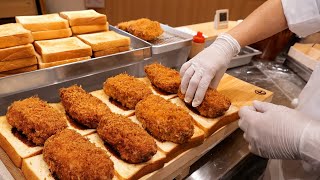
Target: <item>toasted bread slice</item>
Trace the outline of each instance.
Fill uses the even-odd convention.
[[[92,33],[96,32],[107,31],[109,30],[109,26],[107,22],[106,24],[100,25],[94,25],[78,26],[73,26],[71,27],[73,34],[79,35],[80,34]]]
[[[30,66],[38,64],[37,63],[36,55],[32,57],[26,58],[13,60],[7,61],[0,61],[0,72],[3,72],[12,70],[21,68]]]
[[[89,93],[91,94],[99,99],[105,103],[110,109],[113,113],[120,114],[127,117],[132,116],[134,114],[134,110],[131,110],[122,106],[120,103],[116,102],[111,102],[109,96],[107,96],[103,90],[97,90]]]
[[[72,36],[72,32],[70,28],[66,28],[68,29],[51,30],[43,31],[32,32],[32,33],[34,40],[44,40],[53,39],[64,38]]]
[[[113,31],[108,31],[106,32],[94,33],[90,34],[78,35],[77,37],[81,39],[84,42],[92,47],[93,51],[99,51],[111,48],[117,47],[130,46],[130,38],[126,36],[124,36]]]
[[[99,147],[106,151],[112,161],[113,161],[115,170],[115,175],[120,179],[138,179],[143,176],[154,171],[163,167],[165,162],[165,154],[158,150],[156,154],[152,157],[152,159],[147,162],[138,164],[130,164],[122,160],[114,154],[108,149],[106,147],[103,140],[97,135],[99,134],[92,134],[88,136],[85,136],[93,143],[98,147]]]
[[[146,77],[142,78],[137,78],[140,80],[144,82],[149,86],[147,87],[150,87],[153,93],[154,94],[159,96],[167,100],[177,97],[177,94],[173,94],[165,92],[159,89],[152,85],[151,81]]]
[[[25,29],[24,29],[22,25],[17,23],[10,23],[8,24],[0,25],[0,49],[3,48],[11,47],[15,46],[28,44],[33,42],[33,38],[30,31]]]
[[[35,52],[34,48],[32,44],[26,44],[28,45],[23,45],[12,47],[1,49],[0,50],[0,61],[16,60],[17,59],[27,58],[35,56]]]
[[[82,41],[75,37],[68,37],[70,38],[57,39],[49,40],[37,41],[34,43],[36,51],[41,55],[42,59],[42,61],[46,63],[76,58],[90,56],[92,55],[92,52],[91,47],[84,43]]]
[[[99,57],[113,54],[126,51],[130,50],[130,47],[128,46],[122,46],[124,47],[119,47],[111,48],[99,51],[93,52],[94,53],[94,57]]]
[[[16,74],[27,72],[37,70],[38,68],[38,66],[37,65],[34,65],[30,66],[21,68],[8,71],[2,72],[0,72],[0,77],[3,77],[11,75]]]
[[[222,127],[230,123],[239,119],[239,117],[238,113],[239,109],[236,106],[232,105],[231,105],[229,109],[223,116],[216,118],[208,118],[201,116],[193,111],[194,110],[189,109],[185,104],[180,98],[173,98],[175,99],[171,99],[170,101],[175,104],[186,109],[193,118],[195,121],[196,125],[200,127],[205,133],[205,137],[207,137],[209,136]]]
[[[204,131],[203,131],[198,127],[195,124],[194,129],[194,133],[190,140],[187,143],[183,144],[179,144],[167,141],[166,142],[162,142],[156,139],[155,140],[157,145],[162,152],[166,154],[166,162],[170,161],[171,160],[178,155],[190,148],[195,147],[203,143],[204,139],[205,139],[204,135]],[[130,118],[133,122],[139,124],[142,128],[142,125],[135,116],[130,117]]]
[[[16,16],[15,18],[17,23],[21,23],[25,29],[27,29],[33,32],[40,31],[54,30],[65,29],[69,28],[68,21],[63,18],[60,17],[59,14],[55,13],[56,14],[37,15],[31,16]]]
[[[45,63],[43,62],[41,57],[37,52],[36,54],[38,61],[39,69],[42,69],[51,67],[65,64],[81,61],[91,59],[91,57],[90,56],[84,57],[76,58],[65,60],[53,62]]]
[[[75,26],[92,25],[101,25],[106,24],[107,19],[106,15],[102,14],[99,13],[94,10],[90,9],[91,10],[72,11],[68,11],[60,12],[60,16],[69,21],[70,26]]]

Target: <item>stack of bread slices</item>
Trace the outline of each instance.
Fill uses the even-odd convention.
[[[32,45],[33,39],[30,31],[23,28],[22,24],[14,23],[0,25],[0,77],[35,70],[37,69],[37,60],[35,54],[34,48]]]
[[[17,23],[21,23],[24,27],[24,28],[29,30],[33,32],[32,33],[34,40],[44,40],[62,38],[70,37],[72,34],[71,30],[69,27],[68,21],[60,17],[59,14],[48,14],[46,15],[24,16],[16,16],[16,21]]]
[[[102,14],[99,13],[94,10],[84,10],[80,11],[70,11],[60,12],[60,16],[69,21],[73,34],[77,35],[80,34],[93,33],[95,32],[108,31],[108,24],[106,15]]]

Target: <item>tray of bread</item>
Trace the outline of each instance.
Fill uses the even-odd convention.
[[[159,54],[189,46],[191,46],[192,35],[183,32],[171,27],[149,19],[145,18],[134,20],[126,22],[119,23],[117,26],[118,28],[136,36],[137,37],[151,44],[152,46],[152,54]]]
[[[174,162],[187,151],[201,145],[205,142],[222,127],[236,121],[238,117],[238,109],[225,94],[209,88],[203,103],[195,109],[183,101],[184,95],[179,91],[181,79],[178,72],[158,63],[154,63],[144,66],[146,77],[138,78],[128,74],[129,68],[120,69],[109,74],[94,75],[90,78],[84,77],[70,81],[53,84],[49,87],[45,87],[0,98],[0,145],[10,158],[12,162],[24,174],[19,178],[32,179],[133,179],[159,179],[155,172],[165,170],[167,164]],[[187,158],[194,158],[199,156],[199,152],[192,157]],[[175,168],[181,168],[184,164],[180,164]]]

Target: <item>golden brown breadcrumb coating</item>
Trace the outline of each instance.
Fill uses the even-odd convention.
[[[151,21],[150,19],[144,18],[142,18],[137,20],[119,23],[118,26],[119,28],[132,34],[135,36],[136,36],[147,41],[151,41],[157,38],[164,32],[160,25],[160,23],[156,21]]]
[[[58,179],[83,180],[89,180],[102,179],[111,180],[114,175],[114,171],[113,162],[109,158],[105,151],[97,147],[84,137],[75,131],[70,129],[66,129],[62,131],[51,137],[45,142],[43,152],[45,162],[47,163],[52,174],[56,175]]]
[[[105,93],[112,98],[117,101],[121,103],[121,105],[130,109],[134,109],[137,103],[141,100],[145,98],[152,93],[151,89],[143,82],[127,74],[120,74],[116,76],[108,78],[105,82],[103,88]]]
[[[74,85],[67,88],[61,88],[60,91],[60,95],[61,101],[66,111],[71,118],[81,124],[89,128],[96,128],[102,116],[103,116],[111,112],[107,105],[105,104],[99,99],[86,92],[85,90],[80,87],[76,85]]]
[[[31,141],[37,145],[43,145],[46,140],[51,136],[67,127],[67,121],[64,117],[62,113],[55,109],[46,102],[37,97],[32,97],[19,101],[15,101],[8,109],[6,116],[9,124],[14,127],[19,131],[26,135],[29,141]]]
[[[159,140],[164,141],[169,141],[181,144],[187,142],[193,136],[194,130],[193,120],[191,116],[183,108],[179,107],[172,103],[156,95],[151,95],[146,98],[138,103],[136,107],[136,114],[137,118],[142,124],[145,129],[153,136]]]
[[[120,154],[120,158],[130,163],[141,163],[150,160],[157,151],[157,147],[155,142],[153,138],[141,127],[137,124],[133,122],[128,118],[124,116],[113,113],[103,117],[98,126],[97,131],[98,135],[105,141],[115,150]]]
[[[203,101],[199,106],[194,108],[195,110],[199,112],[200,115],[211,118],[215,118],[224,115],[225,113],[229,108],[231,104],[231,102],[229,98],[228,98],[224,95],[220,93],[216,90],[211,88],[208,88]],[[179,98],[183,100],[184,100],[184,94],[182,94],[180,89],[179,88],[178,94]]]
[[[153,85],[163,91],[171,93],[177,93],[181,82],[181,79],[178,71],[175,70],[164,66],[158,63],[153,63],[155,64],[151,64],[144,67],[145,72],[147,76]]]

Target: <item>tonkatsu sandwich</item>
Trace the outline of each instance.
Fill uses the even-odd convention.
[[[205,117],[214,118],[224,115],[227,110],[228,112],[228,110],[231,105],[231,101],[224,95],[220,93],[216,90],[211,88],[208,88],[203,101],[199,106],[194,108],[199,114]],[[178,95],[181,100],[184,100],[184,94],[182,94],[180,88],[178,94]]]
[[[164,66],[158,63],[153,63],[155,64],[151,64],[144,67],[145,72],[148,78],[155,87],[163,91],[176,94],[178,91],[181,81],[181,79],[178,71],[175,70]]]
[[[151,95],[146,98],[138,103],[136,107],[136,115],[137,119],[141,122],[143,127],[153,136],[161,141],[170,141],[175,143],[182,144],[188,142],[194,133],[194,128],[192,116],[188,114],[188,112],[172,103],[156,95]]]
[[[81,124],[89,128],[95,128],[97,127],[99,122],[102,117],[103,116],[111,112],[107,105],[105,104],[99,99],[86,92],[86,91],[79,86],[75,85],[74,85],[67,88],[61,88],[60,91],[60,95],[61,101],[67,113],[72,119]]]
[[[62,113],[52,107],[46,102],[37,97],[32,97],[12,103],[7,112],[6,117],[9,124],[27,137],[27,139],[37,145],[43,145],[46,140],[51,136],[64,129],[67,127],[67,123]]]
[[[119,75],[112,77],[108,78],[105,82],[103,88],[104,91],[106,95],[107,95],[122,104],[121,105],[130,109],[134,109],[137,103],[152,93],[151,89],[143,82],[134,77],[127,74],[119,74]]]
[[[141,127],[137,124],[133,122],[128,118],[124,116],[112,113],[108,115],[103,117],[98,126],[97,131],[98,135],[118,153],[121,159],[130,163],[140,163],[145,162],[151,159],[155,155],[157,151],[157,147],[155,142],[153,138]]]
[[[84,137],[80,135],[80,134],[73,130],[66,129],[62,131],[51,137],[45,142],[43,151],[44,159],[49,167],[51,173],[57,177],[57,179],[70,179],[89,180],[100,179],[111,180],[114,175],[114,171],[113,162],[109,158],[105,151],[97,147]]]

